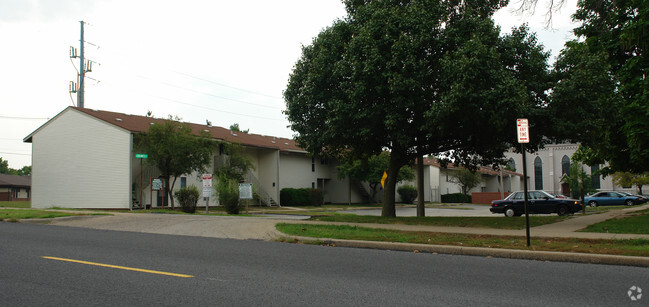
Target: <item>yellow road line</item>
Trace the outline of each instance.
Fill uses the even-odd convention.
[[[61,261],[69,262],[78,263],[97,266],[112,268],[126,270],[135,271],[147,273],[165,275],[177,277],[190,278],[195,277],[191,275],[180,274],[151,270],[135,268],[121,266],[106,264],[91,262],[71,259],[61,258],[56,257],[42,256],[42,258]]]

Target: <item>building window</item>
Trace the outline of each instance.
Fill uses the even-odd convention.
[[[535,190],[543,190],[543,174],[542,161],[540,157],[536,157],[534,161],[534,170],[535,186]]]
[[[513,158],[510,158],[507,163],[506,168],[508,170],[515,172],[516,170],[516,166],[515,162]]]
[[[327,165],[328,163],[328,159],[326,158],[320,158],[320,164],[323,165]]]
[[[315,172],[315,158],[312,158],[312,172]]]
[[[315,189],[315,182],[312,182],[312,189]]]
[[[186,177],[181,177],[180,180],[180,188],[182,188],[186,187]]]
[[[562,175],[569,174],[570,164],[570,158],[566,155],[564,155],[562,159]]]
[[[592,182],[592,187],[595,189],[600,189],[601,187],[600,178],[599,174],[596,174],[596,172],[598,172],[600,168],[599,165],[593,165],[595,166],[591,166]]]

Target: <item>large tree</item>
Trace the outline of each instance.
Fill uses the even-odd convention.
[[[284,94],[287,105],[287,114],[299,145],[316,155],[329,155],[340,158],[366,158],[386,150],[390,151],[390,162],[384,195],[383,216],[395,216],[395,188],[399,169],[422,155],[443,153],[460,164],[473,165],[499,159],[515,140],[515,119],[520,116],[528,117],[538,128],[533,143],[541,141],[542,124],[543,110],[547,103],[545,93],[549,86],[547,63],[548,55],[524,26],[501,38],[490,16],[507,2],[502,0],[448,1],[419,0],[403,1],[381,0],[344,0],[348,15],[320,33],[309,46],[304,47],[302,55],[295,66]]]
[[[553,95],[553,103],[563,104],[564,115],[576,112],[573,121],[580,123],[571,129],[563,129],[574,136],[567,139],[580,142],[594,152],[596,159],[590,162],[608,162],[609,166],[603,170],[604,174],[619,171],[629,171],[635,173],[642,173],[649,170],[649,121],[646,120],[649,113],[649,80],[646,75],[649,64],[647,52],[649,41],[649,2],[641,0],[614,1],[610,0],[584,0],[578,2],[578,10],[572,17],[582,24],[575,29],[575,33],[582,41],[568,43],[557,63],[556,69],[560,80]],[[578,112],[582,108],[589,112]]]
[[[170,194],[174,187],[177,178],[183,175],[192,173],[193,171],[204,172],[206,168],[211,162],[214,150],[216,149],[216,143],[207,132],[201,131],[199,135],[194,135],[191,126],[186,123],[181,123],[179,118],[172,118],[171,115],[168,119],[150,126],[146,133],[137,136],[136,145],[139,149],[148,154],[147,162],[157,167],[165,180],[165,199],[171,199],[171,208],[174,209],[174,199]],[[170,176],[174,177],[170,184]]]

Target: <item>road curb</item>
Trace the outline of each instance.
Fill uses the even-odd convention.
[[[403,243],[332,239],[292,236],[295,240],[307,242],[321,241],[330,246],[374,249],[433,253],[457,255],[464,255],[490,257],[518,259],[545,261],[570,262],[579,263],[633,266],[644,267],[649,267],[649,257],[623,256],[613,255],[562,252],[521,250],[492,248],[470,247]]]

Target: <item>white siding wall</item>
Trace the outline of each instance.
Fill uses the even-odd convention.
[[[131,182],[130,177],[131,133],[72,109],[69,109],[34,134],[32,140],[32,207],[37,208],[59,207],[74,208],[129,208],[131,199]]]
[[[312,171],[312,158],[304,154],[296,153],[286,153],[282,152],[280,155],[280,181],[279,185],[280,190],[284,188],[311,188],[312,186],[317,187],[318,182],[317,178],[330,178],[327,176],[331,173],[323,167],[320,168],[319,159],[315,159],[315,171]]]

